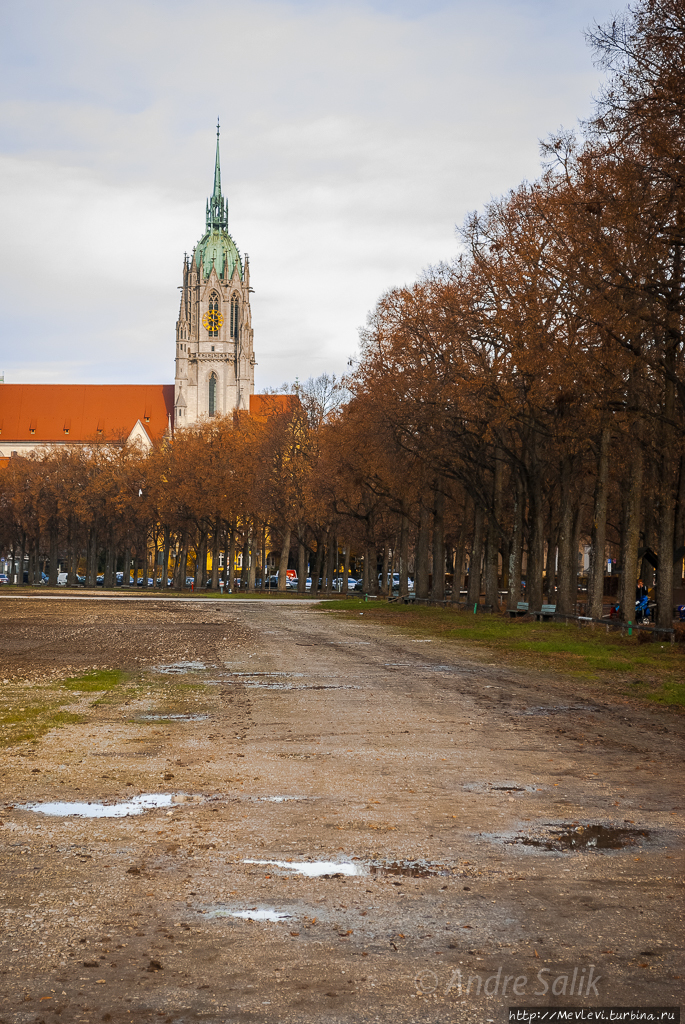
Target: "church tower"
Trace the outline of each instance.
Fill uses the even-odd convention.
[[[254,359],[250,304],[249,263],[246,255],[244,262],[228,230],[228,203],[221,194],[219,128],[217,124],[217,142],[213,193],[206,206],[206,230],[190,258],[184,257],[182,291],[179,316],[176,327],[175,426],[180,428],[240,409],[249,409],[249,397],[254,393]]]

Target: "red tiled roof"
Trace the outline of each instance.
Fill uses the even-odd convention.
[[[250,416],[258,420],[267,418],[271,415],[283,413],[294,410],[299,403],[299,398],[295,395],[269,394],[254,394],[250,396],[249,409]]]
[[[37,442],[82,442],[102,437],[106,440],[126,438],[139,420],[153,441],[162,437],[169,425],[169,416],[173,424],[174,385],[69,385],[47,384],[0,384],[0,444],[14,441]]]

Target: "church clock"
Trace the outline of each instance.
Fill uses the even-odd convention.
[[[206,330],[211,333],[215,333],[223,325],[224,319],[221,313],[216,310],[209,310],[202,316],[202,323]]]

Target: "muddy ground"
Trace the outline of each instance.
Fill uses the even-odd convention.
[[[678,1006],[682,996],[683,714],[620,700],[582,685],[488,664],[461,643],[427,640],[295,602],[50,601],[2,599],[0,633],[3,667],[0,802],[0,1022],[229,1022],[505,1022],[509,1006]],[[49,816],[25,806],[45,801],[123,803],[143,794],[165,794],[166,805],[120,818]],[[93,669],[122,669],[97,689]],[[319,877],[306,877],[315,861],[332,862]]]

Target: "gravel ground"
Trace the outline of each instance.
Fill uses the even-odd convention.
[[[461,644],[419,638],[301,603],[249,602],[204,603],[28,600],[2,600],[3,718],[48,705],[71,717],[32,739],[6,737],[0,752],[0,915],[0,1022],[104,1021],[233,1022],[504,1022],[512,1006],[638,1007],[679,1005],[682,993],[682,751],[685,720],[679,712],[640,706],[574,683],[486,664]],[[99,669],[123,669],[123,680],[101,691],[63,681]],[[31,804],[80,801],[87,816],[44,814]],[[119,802],[136,812],[120,817],[94,816]],[[159,806],[147,809],[135,798],[160,793]]]

